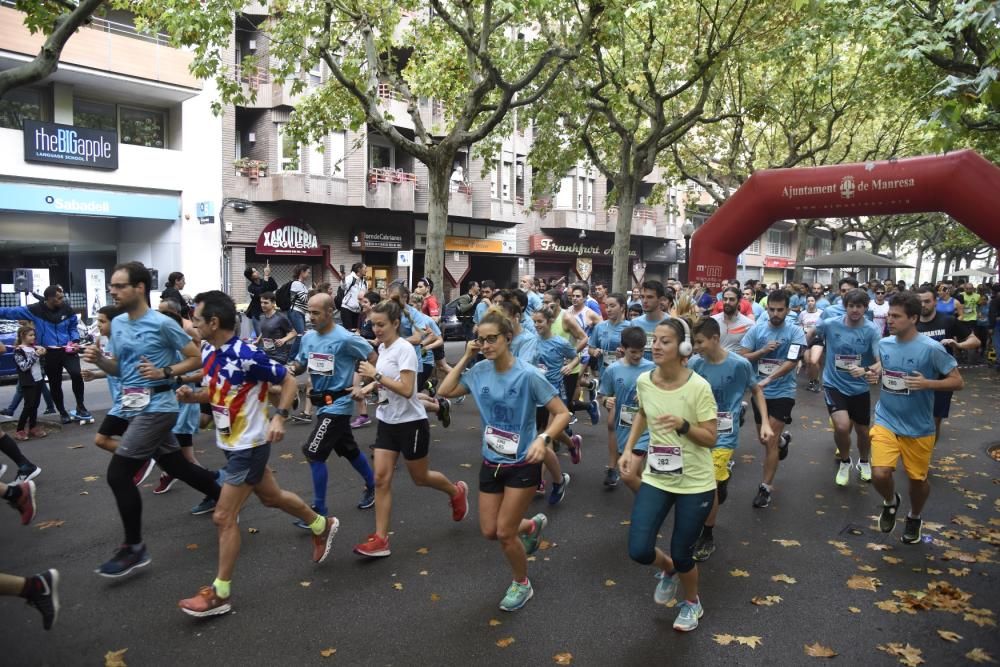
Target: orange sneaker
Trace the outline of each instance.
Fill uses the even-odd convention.
[[[375,534],[368,535],[366,542],[359,544],[354,547],[354,552],[360,555],[372,558],[388,557],[391,553],[388,537],[383,538]]]
[[[231,610],[230,598],[222,598],[218,597],[213,586],[204,586],[199,591],[197,595],[193,597],[179,601],[178,605],[184,613],[198,618],[225,614]]]
[[[455,485],[459,492],[454,497],[450,498],[450,502],[452,510],[452,519],[457,522],[461,521],[467,516],[469,511],[468,494],[468,485],[463,481],[459,481]]]
[[[318,564],[324,562],[329,554],[333,540],[339,528],[339,520],[335,517],[329,515],[326,519],[326,525],[324,531],[319,535],[313,535],[313,542],[314,546],[313,553],[313,561]]]

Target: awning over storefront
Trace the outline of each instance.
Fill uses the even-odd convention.
[[[12,183],[0,183],[0,210],[41,212],[55,214],[107,217],[121,217],[166,220],[176,221],[180,217],[181,201],[178,195],[157,195],[95,189]]]

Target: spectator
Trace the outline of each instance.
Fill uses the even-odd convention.
[[[247,291],[250,296],[250,302],[245,312],[246,317],[250,320],[255,336],[260,336],[260,319],[262,314],[261,295],[268,292],[276,292],[278,288],[277,282],[271,277],[269,263],[264,268],[262,278],[258,270],[248,266],[244,271],[244,275],[248,282]]]

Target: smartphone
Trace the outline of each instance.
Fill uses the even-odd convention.
[[[802,344],[790,344],[788,352],[786,359],[790,361],[797,361],[801,353]]]

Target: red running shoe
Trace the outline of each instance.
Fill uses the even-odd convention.
[[[359,544],[354,547],[354,552],[360,555],[372,558],[388,557],[391,553],[388,538],[382,538],[375,534],[370,534],[366,542]]]
[[[455,485],[459,492],[455,496],[450,498],[450,502],[452,510],[452,515],[453,521],[457,522],[461,521],[467,516],[469,511],[468,492],[468,485],[463,481],[459,481]]]

